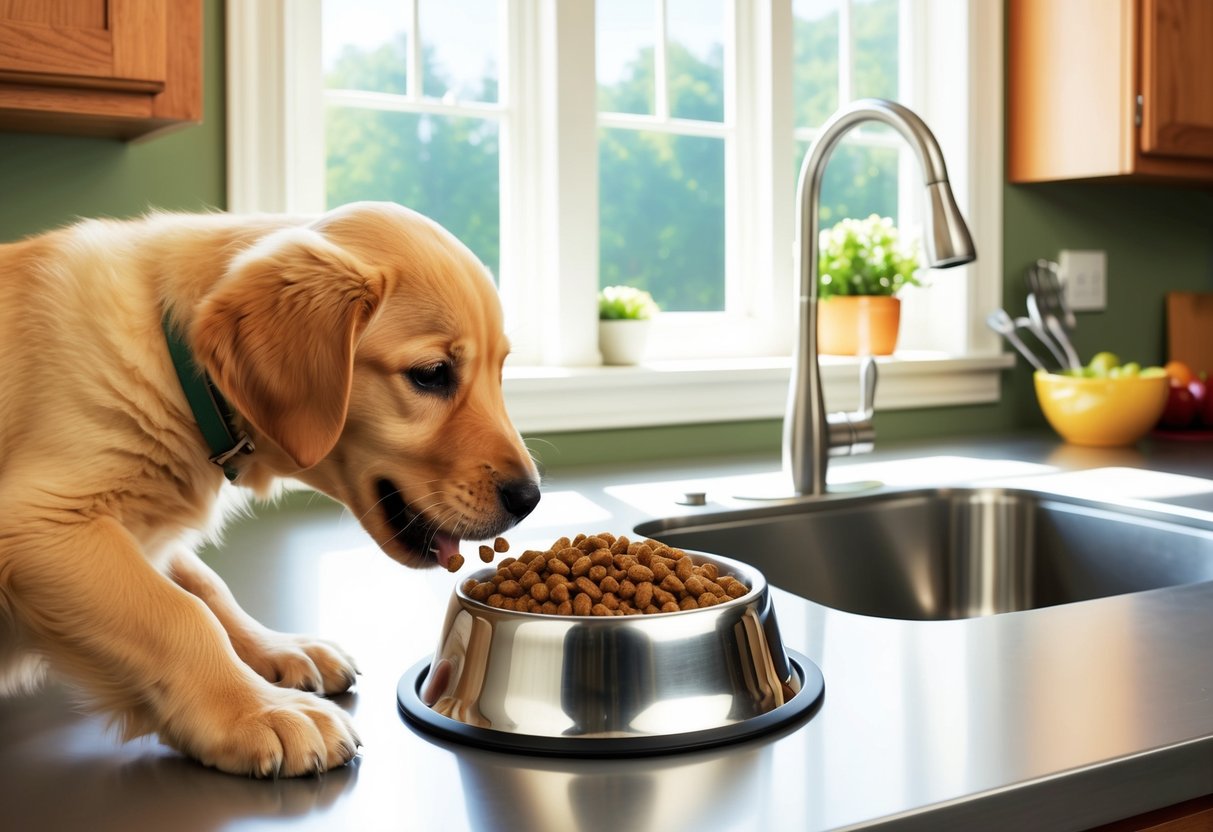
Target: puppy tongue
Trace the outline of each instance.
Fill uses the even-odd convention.
[[[431,542],[430,552],[435,556],[438,563],[444,568],[448,568],[451,557],[458,552],[460,539],[447,535],[441,532],[437,532],[434,536]]]

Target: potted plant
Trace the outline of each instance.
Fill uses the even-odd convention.
[[[652,318],[658,311],[658,306],[647,291],[628,286],[607,286],[600,291],[598,297],[599,321],[599,347],[605,365],[635,365],[642,359]]]
[[[895,295],[906,285],[921,286],[916,276],[919,265],[917,246],[902,240],[892,219],[874,214],[863,220],[845,219],[820,234],[818,281],[818,312],[817,333],[819,352],[826,354],[851,355],[889,355],[895,350],[900,321],[900,301]]]

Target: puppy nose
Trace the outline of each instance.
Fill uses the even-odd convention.
[[[530,479],[518,479],[501,484],[498,489],[500,502],[507,511],[519,520],[523,519],[533,511],[540,499],[540,493],[538,485]]]

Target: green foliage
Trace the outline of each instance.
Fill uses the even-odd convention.
[[[831,228],[820,232],[818,287],[818,298],[823,299],[838,295],[893,295],[906,285],[921,285],[914,275],[920,265],[916,246],[903,241],[891,219],[873,214],[864,220],[844,219]]]
[[[603,287],[598,294],[599,320],[646,320],[652,318],[659,310],[650,293],[630,286],[619,285]]]
[[[600,286],[628,285],[647,290],[664,311],[721,311],[725,304],[726,200],[725,145],[723,139],[605,128],[599,132]],[[363,199],[392,200],[430,216],[457,236],[496,274],[500,266],[499,137],[495,120],[331,106],[326,114],[327,204],[331,207]],[[898,150],[858,146],[848,140],[835,150],[824,175],[820,215],[823,228],[839,217],[873,214],[896,217]],[[797,126],[818,126],[837,106],[837,11],[812,21],[795,19]],[[856,45],[853,77],[856,94],[894,96],[897,88],[897,0],[867,0],[854,4],[852,21]],[[671,42],[667,56],[671,115],[718,122],[724,118],[724,55],[720,48],[704,56]],[[347,48],[325,80],[328,87],[402,94],[406,90],[407,41],[403,35],[371,51]],[[638,52],[620,81],[597,90],[601,109],[614,112],[651,113],[655,94],[652,48]],[[440,98],[450,86],[428,48],[421,54],[424,94]],[[498,101],[496,78],[484,78],[478,100]],[[797,171],[806,144],[796,154]]]

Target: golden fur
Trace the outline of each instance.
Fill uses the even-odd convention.
[[[0,248],[0,693],[31,687],[48,666],[73,680],[95,706],[114,715],[128,737],[153,732],[184,753],[228,772],[290,776],[341,766],[355,755],[358,739],[345,712],[319,695],[347,690],[356,672],[348,655],[325,641],[269,631],[240,609],[219,577],[192,550],[220,521],[224,474],[212,462],[168,355],[160,320],[167,311],[252,438],[256,452],[238,458],[238,484],[268,496],[279,478],[295,478],[347,505],[387,555],[414,567],[447,560],[461,538],[491,538],[524,516],[539,499],[536,470],[504,409],[499,378],[508,347],[493,285],[484,267],[451,235],[421,215],[388,203],[360,203],[314,218],[156,214],[134,221],[87,221]]]

